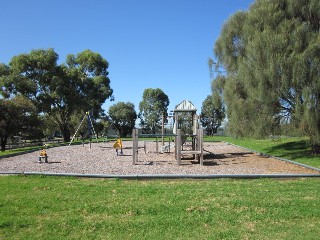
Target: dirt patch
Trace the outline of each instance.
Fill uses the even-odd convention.
[[[319,174],[319,172],[290,163],[272,158],[263,156],[226,143],[218,142],[210,143],[204,142],[204,165],[202,166],[190,156],[183,156],[182,164],[178,166],[174,156],[174,148],[170,148],[170,153],[156,153],[156,142],[146,142],[146,149],[143,148],[145,142],[139,141],[139,160],[136,165],[133,165],[132,154],[132,141],[124,141],[123,156],[117,156],[112,142],[106,143],[92,143],[91,150],[88,145],[64,146],[47,149],[49,163],[38,163],[38,158],[39,152],[27,153],[22,155],[0,159],[0,172],[42,172],[65,173],[102,174],[128,175],[147,174]]]

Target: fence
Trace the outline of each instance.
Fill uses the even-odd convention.
[[[60,143],[64,142],[63,141],[62,139],[53,139],[55,140],[50,140],[32,141],[28,141],[12,142],[8,142],[5,149],[10,150],[21,148],[37,146],[41,146],[45,144]]]

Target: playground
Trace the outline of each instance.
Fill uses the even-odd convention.
[[[257,153],[223,142],[203,142],[203,130],[199,122],[199,118],[196,114],[197,110],[190,101],[182,101],[175,109],[173,133],[168,135],[143,134],[141,129],[133,129],[132,141],[122,141],[119,136],[99,143],[90,141],[79,145],[70,143],[69,145],[45,149],[45,147],[39,152],[26,153],[18,156],[4,158],[0,160],[0,173],[24,173],[28,172],[51,173],[94,174],[100,174],[116,176],[137,175],[157,175],[161,174],[188,175],[218,175],[222,174],[231,175],[270,174],[319,174],[319,171]],[[73,138],[86,118],[88,119],[88,131],[94,131],[90,115],[86,113]],[[157,139],[155,140],[146,140],[145,136]],[[165,142],[164,137],[169,138]]]
[[[264,156],[224,142],[204,142],[203,165],[199,165],[199,160],[193,159],[192,155],[183,155],[181,158],[181,164],[180,166],[175,158],[174,147],[169,151],[164,153],[156,152],[156,141],[144,141],[142,140],[138,142],[138,148],[139,156],[137,161],[133,164],[133,141],[123,141],[123,155],[117,155],[113,141],[98,143],[92,143],[89,149],[89,144],[81,145],[62,146],[46,149],[48,157],[48,163],[38,161],[39,151],[24,154],[17,156],[4,158],[0,160],[0,172],[17,173],[32,172],[67,173],[92,174],[125,175],[166,174],[234,174],[319,174],[319,172],[290,163],[273,158]]]

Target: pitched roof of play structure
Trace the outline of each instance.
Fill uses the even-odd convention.
[[[181,104],[176,105],[175,109],[173,110],[176,112],[188,111],[189,112],[196,112],[197,110],[197,108],[193,105],[191,101],[190,101],[185,100],[180,103]]]

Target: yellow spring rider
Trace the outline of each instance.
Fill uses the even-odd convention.
[[[120,155],[123,155],[123,149],[122,151],[123,146],[122,141],[120,137],[117,137],[117,139],[113,146],[113,148],[117,149],[116,150],[117,156],[119,155],[118,151],[120,148]]]
[[[48,164],[48,156],[46,152],[45,148],[44,148],[40,151],[39,158],[38,162],[41,163],[42,161],[40,160],[44,159],[46,164],[47,162]]]

